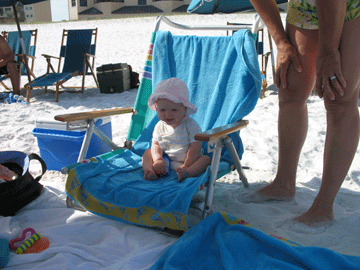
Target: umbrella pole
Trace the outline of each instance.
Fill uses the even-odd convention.
[[[23,39],[21,30],[19,21],[17,12],[15,4],[15,0],[12,0],[12,5],[15,18],[15,19],[17,26],[20,40],[23,54],[27,54],[25,47],[25,45]]]
[[[30,72],[30,70],[28,66],[27,58],[27,54],[23,38],[20,25],[16,8],[15,4],[15,0],[12,0],[12,5],[15,18],[15,19],[17,26],[20,40],[22,51],[22,55],[26,56],[25,57],[21,57],[20,61],[23,61],[24,64],[27,69],[27,74],[29,82],[31,81]],[[21,76],[19,76],[19,84],[20,84]],[[20,87],[20,85],[18,86]],[[20,66],[21,68],[21,65]]]

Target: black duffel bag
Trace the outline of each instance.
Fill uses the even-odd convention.
[[[22,152],[16,151],[6,151],[4,152],[0,152],[0,164],[15,172],[18,176],[15,180],[7,181],[0,184],[0,215],[5,216],[13,216],[18,211],[39,196],[43,188],[39,181],[47,169],[45,162],[35,153],[28,155]],[[30,174],[29,170],[30,160],[36,160],[40,162],[42,167],[42,174],[35,178]]]

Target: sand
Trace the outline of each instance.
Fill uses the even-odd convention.
[[[245,171],[251,185],[247,190],[240,184],[236,172],[221,178],[216,186],[213,207],[213,211],[224,211],[235,215],[254,225],[262,231],[282,236],[304,245],[324,247],[344,254],[360,256],[360,148],[358,148],[354,160],[335,201],[335,219],[332,224],[320,225],[314,228],[292,222],[291,219],[307,210],[310,206],[320,187],[322,167],[322,160],[326,129],[324,102],[316,96],[311,96],[308,101],[309,121],[309,131],[299,162],[297,178],[297,195],[292,202],[241,203],[241,196],[255,190],[273,179],[276,173],[278,153],[277,132],[278,97],[276,88],[273,84],[271,69],[269,64],[268,73],[269,88],[264,99],[260,99],[255,109],[246,119],[250,121],[249,127],[241,132],[245,150],[242,161],[242,166],[249,167]],[[135,71],[141,74],[156,17],[140,17],[135,18],[52,23],[46,24],[23,24],[22,29],[38,29],[38,36],[35,67],[34,73],[38,76],[46,72],[46,61],[40,54],[58,55],[63,29],[98,28],[98,43],[96,55],[96,66],[111,63],[129,63]],[[32,133],[37,118],[66,112],[116,108],[133,106],[138,91],[134,89],[118,94],[101,94],[90,75],[86,77],[86,94],[61,93],[58,104],[54,102],[54,93],[46,93],[41,89],[33,90],[30,105],[16,104],[0,104],[0,151],[16,150],[28,153],[40,153],[36,139]],[[194,15],[170,16],[175,22],[186,24],[197,24],[226,25],[226,22],[252,22],[254,14],[213,15],[199,16]],[[120,145],[124,143],[130,121],[130,115],[112,117],[113,141]],[[40,182],[63,193],[66,176],[56,171],[47,171]],[[66,85],[81,85],[80,77],[69,81]],[[225,31],[200,32],[200,34],[225,35]],[[3,30],[14,31],[15,25],[4,25]],[[40,173],[40,167],[34,163],[33,170],[34,174]],[[172,33],[183,34],[186,32],[175,29]],[[22,76],[22,84],[26,83],[26,77]],[[164,26],[160,30],[166,30],[171,28]],[[266,42],[265,49],[270,48]],[[22,95],[27,94],[22,89]]]

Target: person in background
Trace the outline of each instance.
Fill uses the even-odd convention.
[[[299,222],[311,225],[334,220],[333,206],[335,198],[348,172],[357,149],[359,138],[359,115],[358,102],[360,83],[360,0],[289,0],[285,30],[283,27],[279,11],[274,0],[250,0],[254,7],[265,23],[277,46],[277,63],[275,79],[279,97],[278,135],[279,139],[279,152],[278,169],[275,178],[271,183],[250,196],[248,202],[259,202],[269,200],[282,200],[287,201],[294,198],[296,190],[296,174],[299,158],[308,130],[307,99],[315,86],[319,98],[323,98],[326,111],[327,126],[321,187],[309,210],[294,219]]]
[[[14,94],[20,94],[20,78],[19,73],[17,69],[17,64],[15,60],[14,55],[10,47],[5,39],[1,34],[0,36],[0,75],[7,74],[9,74],[13,89]]]

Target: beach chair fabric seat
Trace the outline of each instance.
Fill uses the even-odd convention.
[[[254,40],[249,30],[243,30],[230,37],[223,36],[217,37],[175,36],[170,33],[158,31],[153,35],[154,45],[145,65],[147,72],[142,79],[136,102],[144,103],[139,108],[144,107],[150,94],[149,87],[154,89],[157,83],[170,77],[178,77],[187,83],[190,94],[190,101],[198,107],[198,112],[193,116],[204,130],[219,127],[241,119],[253,110],[257,102],[261,85],[261,77]],[[67,195],[89,211],[110,218],[144,226],[165,227],[176,230],[186,231],[191,225],[187,215],[193,195],[209,180],[212,173],[210,166],[202,175],[179,182],[174,171],[168,176],[155,181],[144,181],[141,163],[141,157],[144,151],[150,147],[153,129],[158,120],[156,114],[148,109],[140,114],[143,122],[149,112],[151,120],[141,132],[131,149],[123,151],[105,159],[97,157],[87,164],[81,164],[70,170],[66,186]],[[228,172],[232,161],[227,150],[223,150],[220,169]],[[237,152],[240,157],[244,151],[238,131],[231,135]],[[145,85],[145,97],[143,96],[142,85]],[[208,145],[203,143],[205,153]],[[140,111],[136,110],[135,121]]]
[[[50,73],[49,75],[43,76],[40,77],[31,84],[33,88],[34,87],[48,86],[52,86],[57,82],[62,80],[66,81],[72,78],[72,73]]]
[[[35,87],[45,87],[45,92],[47,92],[47,86],[56,86],[55,93],[55,101],[58,102],[59,91],[59,87],[64,85],[63,83],[76,76],[83,76],[81,91],[83,94],[85,86],[85,75],[92,75],[98,88],[99,86],[94,71],[94,61],[96,48],[97,34],[97,29],[84,29],[68,30],[64,29],[63,32],[62,41],[60,49],[60,57],[55,57],[43,54],[46,59],[48,64],[47,73],[37,78],[30,83],[26,85],[27,89],[27,101],[30,102],[30,97],[31,89]],[[52,57],[59,59],[58,68],[57,73],[55,70],[51,62]],[[64,62],[61,69],[61,60],[64,59]],[[70,88],[77,88],[75,87],[67,87]],[[92,63],[90,60],[92,57]]]

